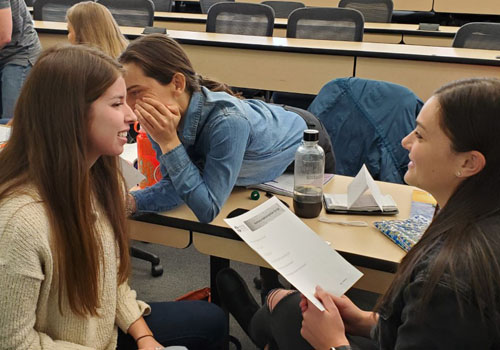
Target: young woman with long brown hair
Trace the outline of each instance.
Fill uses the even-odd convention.
[[[373,339],[370,349],[500,349],[500,143],[497,138],[500,127],[500,80],[483,78],[453,82],[438,89],[425,105],[418,116],[416,129],[402,140],[402,146],[409,150],[410,163],[404,180],[409,184],[420,187],[433,195],[441,208],[420,240],[403,259],[389,289],[378,303],[375,312],[361,310],[346,297],[336,297],[318,287],[316,294],[327,310],[322,312],[297,293],[280,290],[270,295],[269,304],[259,310],[246,292],[244,283],[233,270],[225,270],[217,277],[221,299],[226,301],[235,317],[259,346],[270,345],[270,349],[349,349],[350,345],[349,334]]]
[[[66,46],[46,50],[35,65],[22,90],[13,120],[11,136],[6,146],[0,153],[0,331],[0,349],[89,349],[110,350],[119,349],[152,349],[168,345],[185,345],[192,349],[217,349],[225,334],[225,319],[222,311],[210,303],[198,302],[145,303],[137,300],[127,282],[130,270],[129,241],[126,226],[124,198],[126,191],[116,158],[123,150],[129,125],[137,119],[126,103],[126,91],[122,67],[115,61],[98,50],[83,46]]]

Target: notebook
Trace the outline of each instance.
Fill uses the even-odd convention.
[[[410,218],[405,220],[387,220],[374,222],[375,227],[381,231],[385,235],[401,248],[407,252],[417,243],[429,225],[433,218],[436,205],[436,201],[431,195],[424,191],[418,190],[414,190],[412,194],[412,201]]]
[[[348,186],[347,193],[337,194],[325,193],[323,197],[325,204],[326,213],[351,214],[386,215],[394,215],[398,213],[397,205],[391,196],[382,194],[378,186],[367,169],[366,165],[363,165],[357,175]]]
[[[398,208],[393,198],[389,194],[380,196],[383,210],[381,210],[379,206],[371,194],[362,195],[351,207],[348,207],[347,194],[332,194],[324,193],[325,210],[329,213],[348,214],[385,215],[394,215],[398,213]]]

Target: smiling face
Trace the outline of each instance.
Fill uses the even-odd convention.
[[[177,99],[175,86],[173,81],[168,84],[163,85],[155,79],[145,75],[142,69],[137,65],[133,63],[123,65],[126,71],[125,79],[127,90],[127,103],[133,110],[138,100],[145,96],[155,98],[165,105],[174,106],[179,106],[178,97]]]
[[[431,193],[442,207],[463,179],[457,175],[464,161],[464,154],[453,151],[451,140],[444,132],[440,125],[440,108],[439,103],[436,97],[431,97],[424,106],[418,116],[416,129],[413,131],[402,140],[402,146],[409,151],[409,155],[410,161],[408,165],[408,170],[404,177],[405,182],[411,185],[419,187]]]
[[[91,104],[90,111],[90,119],[89,142],[88,158],[92,165],[101,155],[118,155],[122,153],[124,144],[127,142],[127,132],[130,126],[136,119],[135,115],[126,103],[126,88],[124,79],[120,76],[100,97]]]

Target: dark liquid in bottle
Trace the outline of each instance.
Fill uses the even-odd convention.
[[[322,204],[321,197],[318,197],[318,200],[313,202],[309,200],[306,202],[300,200],[300,196],[294,196],[293,205],[294,211],[297,216],[304,218],[313,218],[317,217],[320,213],[322,209]]]

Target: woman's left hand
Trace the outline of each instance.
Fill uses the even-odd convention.
[[[178,106],[167,106],[165,105],[155,98],[149,96],[145,96],[136,103],[134,111],[142,128],[147,132],[160,147],[163,153],[166,153],[176,147],[181,143],[177,134],[177,129],[180,122],[181,116]]]
[[[303,311],[303,318],[301,332],[302,337],[308,341],[314,349],[321,350],[344,345],[348,345],[349,343],[345,335],[345,329],[342,319],[338,310],[330,295],[320,287],[317,286],[315,295],[325,308],[325,311],[321,311],[313,304],[308,301],[306,306],[304,298],[301,303],[301,308]]]

